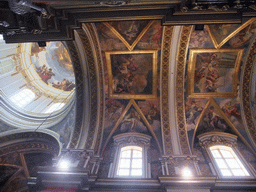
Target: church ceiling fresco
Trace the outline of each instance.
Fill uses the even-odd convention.
[[[160,114],[160,105],[158,100],[143,101],[139,101],[135,102],[135,100],[131,99],[123,111],[119,111],[121,114],[118,115],[118,119],[115,124],[112,124],[113,126],[106,128],[105,128],[104,132],[103,141],[105,141],[105,146],[102,148],[105,148],[108,142],[113,134],[118,134],[130,132],[134,132],[147,134],[153,136],[161,152],[161,148],[160,144],[162,141],[161,135]]]
[[[198,31],[192,30],[189,45],[189,54],[186,74],[187,78],[185,97],[185,107],[186,125],[188,133],[188,137],[192,148],[193,147],[198,135],[204,132],[210,132],[214,131],[231,133],[236,135],[249,147],[250,140],[247,135],[245,125],[242,119],[241,104],[241,100],[239,91],[241,67],[244,63],[247,55],[249,47],[253,39],[255,32],[255,20],[251,19],[242,25],[216,25],[206,26],[203,31]],[[210,86],[214,86],[215,83],[215,87],[208,87]]]
[[[238,47],[239,44],[246,39],[250,38],[250,37],[254,31],[253,29],[255,24],[254,23],[255,19],[250,19],[250,20],[243,24],[244,25],[234,24],[225,24],[213,25],[209,25],[207,26],[209,33],[216,48],[220,48],[227,42],[232,38],[239,33],[240,33],[240,40],[236,39],[238,38],[232,40],[230,43],[232,43],[233,47]],[[241,37],[241,34],[243,34],[243,37]]]
[[[112,22],[104,23],[119,39],[123,42],[130,51],[133,50],[136,45],[141,38],[152,24],[154,22],[152,21],[125,21],[121,22]]]
[[[208,31],[207,28],[204,28],[204,30],[198,31],[193,30],[191,33],[190,38],[189,46],[190,50],[192,48],[214,48],[214,45],[212,41]]]
[[[123,98],[132,99],[130,98],[139,99],[157,99],[157,89],[156,85],[157,81],[157,50],[149,51],[150,50],[140,51],[123,51],[107,52],[105,53],[107,62],[109,82],[109,98]]]
[[[214,99],[210,99],[202,112],[200,116],[195,129],[197,135],[208,132],[226,132],[235,134],[234,133],[234,132],[229,124],[227,119],[226,116],[223,115],[223,112],[220,107],[215,101]],[[196,137],[193,138],[196,139]]]
[[[123,132],[142,132],[153,136],[160,150],[162,141],[160,125],[159,84],[159,76],[161,48],[162,28],[160,21],[119,21],[121,22],[99,23],[95,23],[97,30],[104,63],[105,89],[105,125],[103,137],[103,145],[104,147],[113,135]],[[126,127],[134,127],[134,131],[133,129]]]
[[[75,86],[75,79],[71,60],[68,52],[63,43],[59,42],[47,42],[47,47],[39,47],[37,43],[32,43],[31,48],[31,60],[34,67],[40,79],[46,84],[54,88],[59,89],[65,91],[72,91]]]
[[[195,97],[231,97],[236,95],[236,91],[238,79],[238,72],[241,61],[243,49],[218,49],[220,50],[212,49],[190,49],[189,61],[188,70],[188,96]]]

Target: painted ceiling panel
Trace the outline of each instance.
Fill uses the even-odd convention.
[[[189,47],[189,53],[187,74],[187,80],[185,96],[186,108],[186,121],[189,140],[192,147],[197,141],[197,135],[207,132],[217,131],[228,132],[236,135],[241,138],[248,147],[251,142],[246,132],[246,125],[242,119],[240,91],[240,81],[241,69],[246,58],[250,44],[251,44],[254,36],[254,20],[252,19],[242,25],[216,25],[206,26],[203,31],[192,30]]]
[[[135,127],[133,131],[146,133],[153,136],[156,140],[159,146],[162,142],[160,126],[159,93],[159,68],[160,64],[162,28],[160,21],[119,21],[121,22],[101,23],[95,23],[98,32],[104,64],[106,102],[105,115],[105,127],[103,135],[103,142],[105,146],[112,136],[121,132],[128,132],[132,130],[126,127]]]

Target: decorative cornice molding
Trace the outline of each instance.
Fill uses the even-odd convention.
[[[17,133],[12,134],[1,137],[0,138],[0,147],[7,146],[7,145],[19,142],[24,142],[33,140],[34,141],[40,140],[41,141],[47,141],[45,142],[52,144],[50,145],[58,146],[59,148],[59,144],[57,140],[57,139],[50,135],[42,132],[38,132],[32,131],[31,132],[27,132]]]
[[[234,147],[237,146],[237,136],[228,133],[220,132],[207,132],[209,133],[205,133],[198,136],[201,147],[205,149],[212,146],[217,145],[225,145],[230,147]]]
[[[173,177],[168,176],[164,177],[159,177],[159,180],[161,184],[165,185],[167,189],[170,187],[174,188],[173,187],[177,188],[178,187],[182,192],[182,189],[185,189],[186,191],[191,188],[196,189],[192,191],[201,191],[203,188],[203,191],[207,191],[207,187],[210,192],[210,190],[209,189],[215,185],[216,179],[215,177],[194,177],[194,176],[189,178],[185,177]]]
[[[117,135],[113,137],[115,145],[119,147],[129,146],[130,145],[134,145],[146,147],[149,147],[150,145],[151,136],[139,133],[133,132],[131,133],[125,133]]]

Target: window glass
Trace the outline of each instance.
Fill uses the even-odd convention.
[[[210,147],[210,150],[220,171],[223,177],[224,176],[250,176],[250,175],[246,169],[231,147],[223,146],[212,146],[214,147]]]
[[[117,175],[120,176],[142,176],[142,163],[143,165],[142,158],[142,148],[137,146],[129,146],[127,147],[123,147],[121,150],[118,168],[117,171]]]
[[[16,94],[12,96],[11,96],[10,100],[15,104],[20,107],[24,107],[28,104],[35,98],[35,94],[29,89],[24,89],[22,90]]]
[[[60,109],[66,104],[64,103],[55,103],[51,105],[44,113],[51,113]]]
[[[5,59],[1,59],[0,62],[0,75],[10,72],[14,70],[15,66],[14,60],[11,58],[3,58]]]

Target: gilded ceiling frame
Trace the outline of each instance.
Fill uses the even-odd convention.
[[[158,79],[157,71],[157,67],[158,57],[157,59],[158,50],[136,50],[132,51],[117,51],[105,52],[109,80],[109,84],[108,89],[109,98],[120,99],[157,99],[157,77]],[[139,55],[140,54],[152,54],[152,69],[153,73],[152,82],[152,94],[143,94],[123,93],[114,93],[113,87],[114,85],[113,83],[114,79],[112,71],[113,67],[112,65],[113,65],[111,58],[112,55],[135,55],[135,54]]]
[[[234,97],[237,95],[237,91],[238,75],[243,52],[243,49],[209,49],[205,48],[207,49],[190,49],[189,61],[188,66],[188,76],[187,80],[188,84],[187,90],[189,99],[190,98],[200,98],[219,97]],[[196,69],[197,55],[201,53],[237,53],[237,57],[236,57],[234,69],[232,92],[210,92],[196,93],[194,92],[195,78],[195,71]]]

